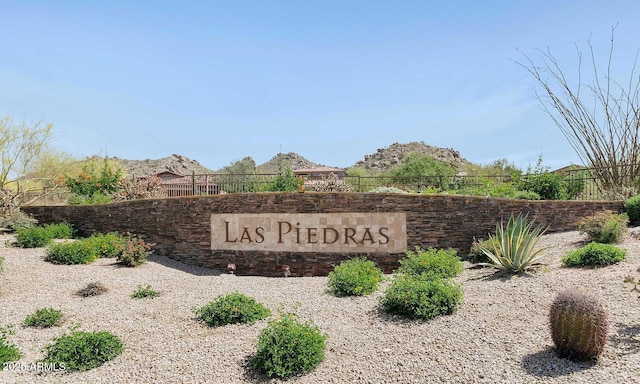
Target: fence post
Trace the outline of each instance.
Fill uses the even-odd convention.
[[[192,196],[195,196],[196,194],[195,171],[194,169],[192,172]]]

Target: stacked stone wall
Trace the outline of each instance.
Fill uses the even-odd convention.
[[[155,252],[188,264],[226,271],[229,264],[235,264],[237,275],[283,276],[283,264],[288,266],[292,276],[326,275],[340,261],[359,255],[365,255],[374,260],[387,273],[398,267],[398,260],[405,254],[367,251],[358,254],[338,252],[297,252],[211,249],[211,214],[233,215],[240,213],[273,214],[292,213],[391,213],[402,212],[406,214],[406,234],[407,248],[421,247],[454,248],[462,257],[467,254],[474,238],[487,238],[488,233],[493,233],[499,219],[508,219],[511,214],[527,214],[538,223],[549,227],[550,232],[574,230],[579,220],[601,210],[623,211],[623,203],[618,201],[532,201],[449,195],[388,194],[363,193],[274,193],[232,194],[209,196],[141,200],[99,205],[38,206],[24,207],[23,211],[34,216],[42,223],[68,221],[83,235],[99,232],[119,231],[139,234],[147,241],[155,243]]]

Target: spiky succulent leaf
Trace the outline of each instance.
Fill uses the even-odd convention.
[[[490,259],[491,263],[485,264],[510,272],[514,273],[523,271],[536,264],[541,254],[546,248],[534,249],[540,237],[547,231],[540,226],[534,226],[534,222],[527,220],[528,215],[523,216],[521,214],[515,217],[512,214],[505,227],[503,220],[496,224],[496,230],[495,235],[489,235],[490,243],[489,247],[480,246],[483,253]]]

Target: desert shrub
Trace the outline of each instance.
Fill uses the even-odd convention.
[[[153,252],[151,248],[154,244],[147,243],[141,238],[135,235],[127,235],[126,240],[119,255],[116,256],[119,263],[129,267],[136,267],[146,262],[149,255]]]
[[[531,200],[540,200],[541,196],[537,193],[533,191],[516,191],[513,197],[514,199]]]
[[[629,220],[626,213],[619,214],[609,211],[601,211],[590,217],[585,218],[580,221],[578,225],[579,232],[587,235],[591,241],[606,244],[617,243],[628,233],[627,225]]]
[[[15,243],[17,247],[24,248],[36,248],[43,247],[49,244],[52,239],[49,234],[45,228],[41,226],[24,229],[18,229],[15,238]]]
[[[74,234],[74,230],[73,226],[65,222],[50,224],[44,226],[49,235],[53,239],[68,239],[72,238]]]
[[[122,179],[120,182],[120,189],[112,195],[115,201],[142,199],[159,198],[166,197],[167,195],[166,189],[161,178],[152,174],[151,176],[135,180]]]
[[[34,248],[43,247],[49,244],[52,239],[68,239],[72,237],[74,232],[73,228],[69,223],[62,223],[18,229],[16,234],[15,241],[16,246],[23,248]]]
[[[397,182],[405,184],[418,183],[426,185],[430,185],[442,188],[441,181],[443,176],[454,176],[457,172],[453,166],[447,163],[440,161],[431,155],[412,152],[407,155],[403,160],[403,162],[387,172],[387,175],[393,178],[394,182]]]
[[[84,241],[71,241],[73,242],[56,243],[52,244],[46,249],[45,260],[54,264],[72,265],[75,264],[88,264],[94,261],[96,257],[91,248]]]
[[[63,184],[78,198],[74,202],[70,201],[68,203],[98,203],[99,200],[107,198],[111,201],[111,194],[119,190],[120,186],[120,181],[123,175],[123,169],[117,164],[104,157],[100,170],[97,170],[99,160],[96,157],[85,161],[81,171],[76,178],[65,174]]]
[[[535,192],[542,200],[560,200],[568,198],[566,183],[561,175],[549,172],[547,168],[540,167],[540,160],[534,172],[526,175],[524,177],[520,182],[518,186],[520,190],[524,191]]]
[[[492,240],[490,239],[485,240],[477,239],[474,237],[467,259],[470,263],[477,264],[481,263],[484,264],[488,264],[492,262],[487,255],[483,252],[482,248],[490,249],[492,246]],[[495,237],[493,241],[495,242]]]
[[[81,240],[91,251],[96,258],[111,258],[118,257],[122,252],[127,240],[124,236],[116,232],[110,232],[106,234],[98,234],[100,233],[93,234],[89,237]]]
[[[519,182],[518,189],[536,193],[542,200],[559,200],[569,198],[568,187],[567,183],[562,175],[550,172],[549,168],[542,165],[542,159],[540,156],[533,170],[528,169],[527,173]],[[572,186],[572,193],[576,193],[576,187]]]
[[[251,323],[265,318],[271,315],[271,311],[258,302],[254,299],[238,292],[225,295],[216,296],[213,301],[200,308],[194,309],[195,315],[210,326],[221,326],[229,324],[242,323]]]
[[[54,309],[55,308],[42,308],[37,310],[26,318],[23,323],[24,326],[31,327],[46,328],[60,325],[60,321],[63,316],[62,311]]]
[[[90,282],[84,287],[74,293],[78,296],[84,297],[88,297],[97,296],[107,292],[108,290],[102,283],[98,282]]]
[[[3,267],[4,257],[0,255],[0,272],[4,271],[3,270]]]
[[[552,338],[559,356],[577,360],[588,360],[596,358],[603,352],[608,337],[609,319],[609,313],[601,300],[594,295],[585,291],[577,291],[572,289],[559,293],[551,306],[549,318]]]
[[[281,164],[279,164],[277,174],[274,180],[266,185],[266,191],[273,192],[293,192],[301,190],[304,190],[304,181],[300,178],[295,175],[292,170],[290,166],[284,166]]]
[[[408,192],[404,190],[394,187],[389,187],[381,186],[376,188],[369,191],[369,193],[394,193],[407,194]]]
[[[607,265],[616,263],[626,258],[627,254],[626,250],[622,249],[610,244],[604,244],[592,242],[581,248],[571,251],[565,255],[562,259],[563,264],[568,267],[581,266],[586,266]]]
[[[412,319],[421,319],[428,320],[441,315],[446,315],[454,313],[457,309],[458,302],[462,299],[463,293],[460,285],[454,283],[447,279],[432,279],[414,275],[397,275],[382,297],[381,303],[385,312],[398,315],[405,316]]]
[[[382,271],[376,267],[374,262],[363,257],[354,259],[343,261],[330,272],[328,276],[328,288],[335,296],[358,296],[367,295],[375,291],[383,277]]]
[[[139,299],[144,298],[153,298],[157,297],[160,293],[159,291],[155,290],[149,285],[144,286],[138,285],[138,287],[133,293],[130,297]]]
[[[271,378],[286,378],[308,372],[316,368],[324,358],[325,341],[327,337],[312,321],[300,322],[294,313],[281,313],[279,319],[270,321],[267,327],[262,330],[258,338],[257,354],[252,358],[252,365],[260,372]]]
[[[416,246],[415,251],[406,251],[407,256],[399,261],[401,265],[397,272],[412,275],[419,275],[429,278],[448,278],[458,276],[464,269],[462,264],[457,256],[454,249],[443,250],[441,249],[429,248],[425,250]]]
[[[45,356],[42,362],[49,364],[57,364],[64,367],[66,371],[84,371],[97,367],[121,354],[124,347],[121,339],[107,331],[91,332],[75,331],[71,333],[63,335],[54,339],[52,344],[48,345],[44,348]]]
[[[322,179],[316,181],[310,185],[310,189],[319,192],[353,192],[353,187],[349,184],[343,179],[337,178],[339,177],[331,172],[328,176],[322,175]]]
[[[536,244],[545,231],[541,226],[534,227],[534,221],[529,222],[526,216],[519,214],[516,218],[512,214],[505,227],[503,220],[496,224],[496,230],[495,235],[489,235],[489,243],[487,247],[481,245],[480,248],[490,260],[490,265],[501,270],[513,273],[521,272],[537,264],[538,259],[540,254],[545,248],[535,249]]]
[[[636,223],[640,222],[640,195],[636,195],[624,201],[624,209],[627,214],[629,219],[632,223]]]
[[[12,335],[15,333],[12,325],[4,327],[0,326],[0,364],[3,364],[7,362],[16,361],[20,359],[22,355],[16,345],[8,341],[7,336]]]
[[[16,231],[20,229],[25,229],[35,227],[38,221],[21,211],[17,210],[13,210],[4,213],[0,218],[0,228],[8,229],[12,231]]]

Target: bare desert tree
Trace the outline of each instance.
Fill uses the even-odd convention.
[[[5,219],[13,217],[19,210],[19,206],[23,203],[21,191],[28,182],[27,175],[41,159],[47,148],[47,144],[51,134],[52,124],[45,125],[40,122],[29,124],[25,122],[18,122],[9,117],[0,117],[0,227],[5,227],[2,223]]]
[[[606,192],[611,197],[626,197],[637,192],[634,183],[640,175],[640,143],[639,139],[640,121],[640,73],[636,72],[637,52],[628,80],[619,82],[612,78],[612,65],[614,53],[614,36],[616,27],[612,27],[608,59],[604,68],[597,63],[591,40],[587,41],[589,53],[587,60],[591,61],[587,66],[593,77],[589,82],[583,82],[583,53],[576,44],[576,50],[578,55],[577,82],[573,83],[566,77],[558,62],[549,50],[538,50],[540,55],[538,63],[524,53],[524,62],[515,62],[527,70],[536,80],[543,91],[536,91],[536,95],[546,111],[567,139],[584,164],[594,169],[594,175],[602,192]]]

